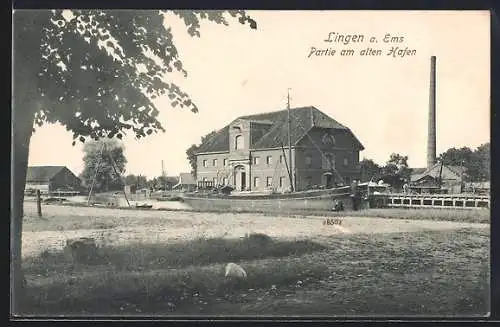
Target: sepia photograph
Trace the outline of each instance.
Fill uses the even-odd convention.
[[[177,10],[23,9],[12,13],[12,96],[10,288],[11,318],[42,317],[208,317],[489,317],[490,311],[490,11]]]

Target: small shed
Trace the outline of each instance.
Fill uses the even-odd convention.
[[[191,173],[180,173],[179,177],[179,181],[172,189],[176,190],[189,191],[196,189],[196,181],[194,177]]]
[[[456,193],[461,193],[463,180],[466,173],[465,167],[458,166],[442,165],[438,163],[433,166],[423,171],[415,169],[418,172],[411,175],[411,188],[414,190],[419,190],[420,193],[446,192],[451,194]]]

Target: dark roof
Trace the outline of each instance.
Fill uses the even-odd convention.
[[[29,182],[49,182],[53,177],[67,167],[63,166],[31,166],[27,168],[26,181]]]
[[[215,152],[228,151],[229,143],[229,124],[222,129],[216,132],[216,134],[207,140],[198,148],[198,152]]]
[[[291,140],[294,145],[298,142],[314,127],[344,130],[352,136],[362,150],[364,147],[349,129],[313,106],[303,107],[290,109],[291,122],[290,124]],[[256,140],[250,145],[251,149],[275,148],[288,143],[287,123],[288,117],[288,109],[260,114],[242,116],[236,119],[247,120],[257,122],[267,123],[271,122],[270,128],[263,136]],[[229,150],[229,124],[220,130],[212,137],[200,146],[198,153],[209,152],[220,152]]]

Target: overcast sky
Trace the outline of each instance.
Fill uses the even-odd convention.
[[[197,114],[171,107],[165,98],[155,102],[161,112],[160,119],[167,131],[138,141],[129,135],[124,141],[127,160],[126,173],[160,176],[162,159],[168,176],[190,171],[185,151],[191,144],[200,142],[201,136],[226,124],[241,115],[285,109],[287,88],[291,88],[291,107],[312,105],[353,130],[366,149],[359,155],[383,164],[392,152],[408,155],[411,167],[424,167],[426,162],[427,123],[429,95],[430,55],[437,56],[437,154],[451,147],[468,146],[474,148],[490,140],[490,77],[489,12],[317,11],[249,11],[250,15],[258,22],[258,30],[253,30],[234,21],[229,27],[204,22],[201,27],[201,38],[190,37],[180,20],[168,14],[164,23],[172,27],[175,42],[188,74],[187,78],[175,75],[171,78],[190,95],[201,111]],[[78,175],[82,169],[82,145],[71,146],[73,136],[60,125],[47,125],[38,129],[31,140],[29,165],[65,165]],[[331,33],[364,35],[364,42],[346,45],[324,42]],[[396,58],[386,55],[392,46],[416,50],[413,55]],[[332,56],[309,56],[312,47],[322,50],[334,49],[338,52]],[[358,52],[369,47],[382,50],[382,56],[360,56]],[[383,43],[385,34],[404,38],[402,43]],[[340,56],[341,49],[355,49],[354,56]],[[377,43],[369,42],[372,36],[377,38]]]

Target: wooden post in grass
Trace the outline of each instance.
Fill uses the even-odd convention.
[[[42,217],[41,200],[41,193],[39,189],[37,189],[36,192],[36,196],[37,208],[38,216],[41,217]]]

